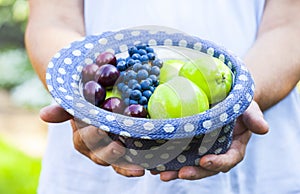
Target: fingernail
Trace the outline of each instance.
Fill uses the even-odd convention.
[[[212,163],[213,162],[210,161],[206,162],[203,166],[203,167],[208,168],[212,166]]]
[[[98,134],[98,135],[103,136],[105,135],[105,132],[102,130],[98,128],[97,130]]]
[[[119,151],[114,149],[112,151],[114,155],[118,155],[119,156],[123,154]]]

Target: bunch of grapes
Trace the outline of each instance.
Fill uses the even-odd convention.
[[[125,108],[124,102],[119,98],[113,97],[106,99],[106,91],[111,90],[118,78],[119,78],[120,74],[119,70],[116,68],[117,62],[116,56],[109,52],[103,52],[96,57],[95,63],[89,64],[84,67],[82,71],[83,95],[86,100],[91,103],[98,107],[105,109],[109,111],[113,111],[122,114]]]
[[[129,57],[125,58],[127,59],[122,58],[118,59],[117,68],[120,72],[120,77],[117,84],[117,88],[120,93],[123,100],[126,106],[135,105],[142,105],[146,110],[147,108],[148,101],[155,89],[159,85],[159,81],[160,69],[163,64],[162,60],[156,58],[153,48],[147,45],[141,45],[131,47],[128,51]]]
[[[141,44],[130,48],[128,51],[129,56],[126,58],[116,58],[116,56],[108,52],[101,53],[96,59],[95,63],[87,65],[83,68],[82,74],[83,90],[83,94],[86,100],[95,105],[106,110],[122,114],[129,116],[146,118],[148,116],[147,105],[150,97],[159,83],[159,79],[160,69],[163,64],[162,60],[156,58],[153,48],[145,44]],[[106,99],[106,91],[112,89],[115,84],[122,97],[111,97]]]

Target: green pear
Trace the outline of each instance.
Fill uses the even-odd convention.
[[[189,61],[183,65],[179,72],[179,75],[187,78],[192,81],[205,92],[208,98],[210,104],[214,104],[219,102],[223,100],[227,96],[231,89],[233,77],[232,79],[232,73],[228,66],[218,59],[210,56],[204,56],[198,59]]]
[[[200,113],[208,109],[209,109],[209,105],[207,97],[205,93],[191,81],[183,77],[177,76],[162,84],[157,87],[152,95],[149,100],[148,105],[148,112],[151,118],[156,119],[177,118],[182,117],[189,116]]]
[[[160,71],[160,75],[159,79],[161,84],[166,82],[176,76],[178,76],[179,71],[185,62],[186,61],[184,61],[177,59],[168,59],[170,60],[165,60],[162,67]]]

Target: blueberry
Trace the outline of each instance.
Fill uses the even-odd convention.
[[[146,44],[140,44],[135,46],[137,47],[135,48],[140,49],[145,49],[149,46]]]
[[[147,51],[144,49],[139,49],[138,52],[141,56],[143,55],[147,55]]]
[[[139,100],[139,104],[143,105],[147,105],[148,101],[148,99],[144,96],[142,96]]]
[[[151,84],[149,85],[153,85],[153,80],[152,79],[148,77],[148,78],[145,79]]]
[[[139,83],[135,83],[137,84],[134,84],[131,88],[135,90],[140,90],[141,92],[142,89],[140,84]]]
[[[152,62],[153,66],[158,66],[156,67],[162,68],[163,64],[163,61],[159,59],[156,59]]]
[[[137,77],[137,73],[132,70],[128,70],[126,74],[126,76],[125,76],[127,81],[134,79],[138,78]]]
[[[132,55],[132,59],[136,60],[140,60],[141,55],[137,53],[135,53]]]
[[[142,69],[144,69],[148,72],[152,71],[151,70],[151,65],[147,64],[143,64]]]
[[[125,85],[121,88],[121,92],[124,93],[130,88],[126,85]]]
[[[146,49],[147,53],[154,53],[154,49],[150,47],[147,47]]]
[[[129,98],[126,98],[123,100],[125,105],[128,106],[129,106],[130,100]]]
[[[138,51],[138,49],[134,46],[132,47],[128,50],[128,54],[131,56],[135,53],[139,52]]]
[[[117,63],[121,61],[125,61],[125,59],[123,58],[118,58],[117,61]]]
[[[158,81],[158,79],[156,75],[150,75],[149,77],[152,81],[153,83]]]
[[[123,93],[124,97],[125,98],[130,97],[131,93],[132,93],[132,89],[129,88]]]
[[[140,57],[140,61],[144,63],[149,61],[149,59],[147,55],[143,55]]]
[[[160,75],[160,68],[157,66],[152,66],[150,72],[150,74],[158,76]]]
[[[148,53],[147,55],[149,60],[154,60],[155,58],[155,54],[153,53]]]
[[[135,79],[130,79],[132,80],[129,80],[127,84],[129,88],[132,88],[133,85],[138,83],[139,82]]]
[[[147,90],[143,91],[142,95],[143,93],[143,97],[144,96],[148,99],[151,97],[152,93],[150,90]]]
[[[130,94],[130,99],[137,100],[139,100],[142,96],[142,94],[140,90],[132,90]]]
[[[127,61],[127,66],[130,67],[131,67],[135,64],[135,60],[131,58]]]
[[[120,92],[122,89],[122,88],[126,85],[122,82],[117,84],[117,88]]]
[[[156,88],[157,87],[151,86],[150,85],[149,90],[153,93]]]
[[[136,104],[138,104],[138,102],[139,101],[130,99],[129,101],[129,105]]]
[[[148,71],[144,70],[146,69],[142,69],[137,72],[137,76],[136,76],[138,80],[142,80],[146,79],[149,75]]]
[[[122,60],[118,62],[116,67],[118,67],[116,68],[120,71],[125,71],[127,69],[127,65],[125,61],[123,60]]]
[[[142,65],[139,61],[138,63],[135,63],[132,68],[133,71],[138,72],[142,67]]]
[[[149,90],[150,88],[151,83],[147,78],[146,80],[142,80],[140,83],[142,91],[143,90]]]
[[[141,62],[138,58],[137,60],[136,58],[135,63],[141,63]]]

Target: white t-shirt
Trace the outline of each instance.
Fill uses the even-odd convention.
[[[69,122],[58,124],[51,124],[49,128],[48,147],[44,157],[39,189],[39,194],[127,194],[162,194],[190,194],[199,193],[204,194],[208,193],[219,194],[261,194],[266,193],[279,194],[300,192],[300,158],[297,151],[300,146],[300,112],[299,108],[300,102],[299,95],[295,89],[283,100],[264,113],[270,125],[270,132],[264,136],[253,135],[248,145],[245,159],[228,173],[222,173],[202,180],[192,181],[177,180],[166,183],[159,180],[159,176],[154,176],[147,172],[145,176],[138,178],[127,178],[117,174],[109,167],[98,166],[75,150],[72,143],[72,132]],[[264,0],[153,0],[149,1],[127,0],[85,0],[85,18],[87,35],[98,34],[107,31],[112,31],[124,28],[147,25],[159,25],[174,28],[199,37],[210,40],[226,47],[242,57],[253,44],[263,11],[264,5]]]

